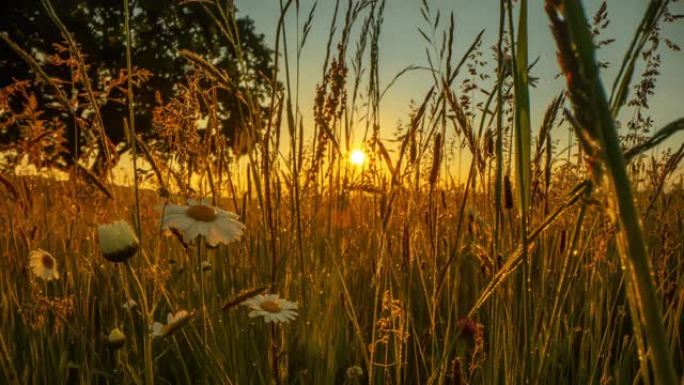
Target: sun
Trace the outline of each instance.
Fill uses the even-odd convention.
[[[366,161],[366,155],[364,151],[360,149],[355,149],[350,152],[349,158],[351,163],[357,166],[362,166]]]

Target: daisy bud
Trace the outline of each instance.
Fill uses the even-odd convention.
[[[165,335],[164,324],[163,324],[159,322],[154,322],[151,326],[151,334],[153,338],[163,337]]]
[[[132,299],[128,299],[127,301],[123,303],[122,308],[126,310],[131,310],[138,305],[136,301]]]
[[[135,233],[129,224],[125,220],[121,220],[108,224],[98,226],[98,235],[101,252],[106,259],[112,262],[124,262],[134,256],[139,248],[139,242]]]
[[[116,327],[112,329],[107,338],[107,346],[114,350],[117,350],[123,347],[126,341],[126,338],[122,331]]]
[[[189,312],[185,310],[182,310],[175,313],[168,313],[167,318],[167,323],[163,324],[159,322],[154,322],[151,326],[151,334],[153,338],[164,337],[168,336],[172,334],[184,326],[195,314],[193,310],[193,312]]]
[[[212,266],[210,262],[206,260],[205,260],[201,262],[201,269],[204,271],[210,270]]]
[[[364,375],[363,374],[363,370],[360,366],[356,365],[349,367],[346,372],[348,380],[354,380],[359,378]]]
[[[185,310],[181,310],[174,314],[170,313],[167,316],[167,323],[165,326],[165,335],[170,335],[172,334],[184,326],[194,316],[194,312],[189,312]]]

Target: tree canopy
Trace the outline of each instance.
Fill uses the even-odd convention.
[[[231,88],[222,87],[217,90],[219,127],[230,143],[234,141],[244,123],[241,111],[247,102],[240,96],[246,87],[263,104],[269,88],[269,77],[272,71],[272,51],[265,45],[263,35],[257,33],[252,20],[247,17],[236,18],[230,4],[166,0],[143,1],[133,0],[131,4],[132,54],[133,66],[139,71],[135,79],[136,125],[138,133],[148,140],[156,136],[152,128],[153,108],[178,93],[178,86],[194,68],[179,52],[191,52],[222,71],[231,82]],[[117,0],[52,0],[53,9],[74,38],[87,66],[88,76],[99,90],[98,103],[105,134],[119,152],[125,151],[125,122],[128,113],[124,81],[117,83],[126,67],[124,15],[123,1]],[[0,31],[36,60],[48,76],[58,81],[67,97],[84,91],[75,86],[78,76],[73,59],[66,53],[64,37],[40,0],[25,0],[16,2],[2,2],[0,9]],[[10,44],[0,43],[0,89],[13,85],[17,80],[30,78],[31,65]],[[88,140],[75,124],[63,124],[65,142],[56,156],[69,165]],[[45,82],[31,83],[36,106],[49,105],[55,101],[54,92]],[[16,123],[0,120],[0,145],[20,140],[21,132]],[[43,120],[66,119],[65,111],[41,110]],[[88,111],[77,111],[79,117],[88,116]],[[238,64],[238,48],[243,62]]]

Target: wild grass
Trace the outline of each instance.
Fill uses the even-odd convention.
[[[639,140],[634,132],[643,129],[648,93],[629,93],[652,79],[635,75],[647,43],[660,38],[659,24],[676,20],[667,1],[652,1],[624,58],[610,95],[605,95],[595,55],[607,9],[588,22],[578,1],[546,1],[567,89],[550,101],[539,131],[531,127],[529,91],[534,63],[528,63],[527,2],[500,1],[499,30],[493,43],[495,65],[489,65],[482,48],[489,35],[482,32],[471,42],[456,42],[453,16],[446,21],[424,1],[420,6],[432,85],[416,96],[406,122],[389,142],[380,129],[381,98],[392,86],[380,84],[379,55],[385,1],[336,1],[320,81],[315,91],[314,121],[309,123],[300,104],[301,53],[321,8],[300,9],[298,2],[282,0],[275,45],[276,72],[256,75],[244,67],[244,78],[233,78],[194,52],[179,52],[196,69],[175,95],[166,95],[154,112],[156,141],[145,141],[136,133],[135,90],[146,74],[136,67],[130,48],[133,26],[125,18],[127,69],[118,84],[126,91],[128,140],[133,186],[114,185],[106,160],[102,171],[81,163],[67,168],[68,180],[0,173],[0,252],[3,260],[0,272],[0,383],[19,384],[676,384],[684,369],[684,340],[681,335],[684,304],[684,186],[677,172],[684,150],[656,151],[667,139],[684,128],[681,118]],[[183,202],[188,198],[208,198],[212,204],[237,213],[247,229],[240,241],[212,248],[201,240],[188,244],[176,233],[160,228],[163,205]],[[32,66],[36,80],[48,83],[71,123],[93,135],[88,151],[107,153],[111,148],[96,110],[109,92],[83,76],[72,84],[95,115],[91,122],[77,118],[63,83],[47,76],[37,61],[7,34],[1,38]],[[31,106],[28,87],[21,83],[0,91],[0,105],[14,114],[12,122],[29,127],[26,141],[3,149],[17,159],[27,156],[51,166],[47,156],[58,137],[36,112],[50,106]],[[127,264],[112,263],[102,256],[97,241],[97,226],[122,218],[134,225],[142,245]],[[241,301],[265,291],[299,303],[299,315],[293,322],[273,325],[249,316]],[[244,156],[238,157],[219,128],[216,88],[244,91],[240,135]],[[195,3],[209,13],[229,45],[238,52],[238,66],[247,66],[233,12],[224,3],[208,1]],[[60,280],[44,282],[30,273],[27,256],[36,247],[49,251],[57,261]],[[48,0],[44,6],[64,35],[72,71],[86,74],[86,58]],[[183,309],[194,315],[172,335],[152,338],[151,324]],[[273,87],[266,109],[250,90],[250,76],[265,76]],[[625,132],[615,129],[621,108],[641,109]],[[348,152],[360,141],[369,159],[361,168],[348,163]],[[113,347],[106,337],[117,327],[127,336],[124,347]],[[291,18],[298,20],[295,55],[288,54]],[[467,163],[463,180],[453,177],[463,157]],[[468,48],[461,58],[454,54],[456,43]],[[207,117],[207,128],[197,128],[197,116]],[[577,140],[560,142],[571,128]],[[25,110],[8,109],[19,101]]]

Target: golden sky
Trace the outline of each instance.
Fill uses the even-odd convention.
[[[418,32],[418,28],[429,31],[429,27],[421,17],[421,0],[387,0],[380,40],[380,66],[381,90],[401,70],[410,65],[427,67],[426,50],[432,50]],[[441,17],[437,41],[441,38],[442,30],[448,27],[449,14],[453,12],[456,26],[455,40],[456,62],[481,30],[485,29],[483,49],[485,58],[491,63],[488,69],[493,76],[495,60],[490,47],[496,43],[498,24],[498,1],[440,0],[428,1],[432,19],[439,9]],[[563,89],[563,79],[555,77],[558,72],[554,45],[542,1],[529,1],[529,62],[539,58],[539,63],[532,69],[531,76],[540,77],[537,88],[531,90],[530,98],[533,128],[538,127],[548,102]],[[322,77],[322,66],[335,0],[319,0],[316,8],[313,24],[307,43],[302,53],[300,67],[300,106],[306,127],[311,127],[314,89]],[[615,42],[599,52],[599,60],[609,61],[611,65],[603,74],[608,89],[611,85],[619,65],[644,12],[647,2],[642,0],[609,0],[608,13],[611,23],[601,38],[615,38]],[[684,52],[673,52],[663,46],[661,52],[662,57],[661,76],[657,82],[656,94],[649,100],[656,129],[683,115]],[[432,78],[427,71],[413,71],[403,76],[387,93],[381,103],[381,131],[385,138],[392,136],[399,120],[406,122],[410,100],[420,101],[431,85]],[[240,13],[248,15],[255,20],[257,30],[265,34],[267,45],[275,47],[275,32],[280,10],[277,0],[237,0],[236,5]],[[310,0],[301,0],[298,21],[293,8],[286,19],[291,63],[294,63],[297,32],[301,30],[314,2]],[[684,48],[684,23],[680,22],[663,28],[663,34]],[[600,5],[600,1],[585,1],[588,15],[593,15]],[[684,4],[677,2],[672,5],[672,13],[684,13]],[[620,119],[626,121],[634,111],[625,107]],[[684,135],[679,135],[668,143],[679,143],[684,139]],[[554,138],[567,137],[567,133],[556,132]],[[352,42],[349,55],[353,55],[356,45]],[[340,11],[338,16],[341,24],[344,12]],[[348,1],[341,1],[343,11]]]

